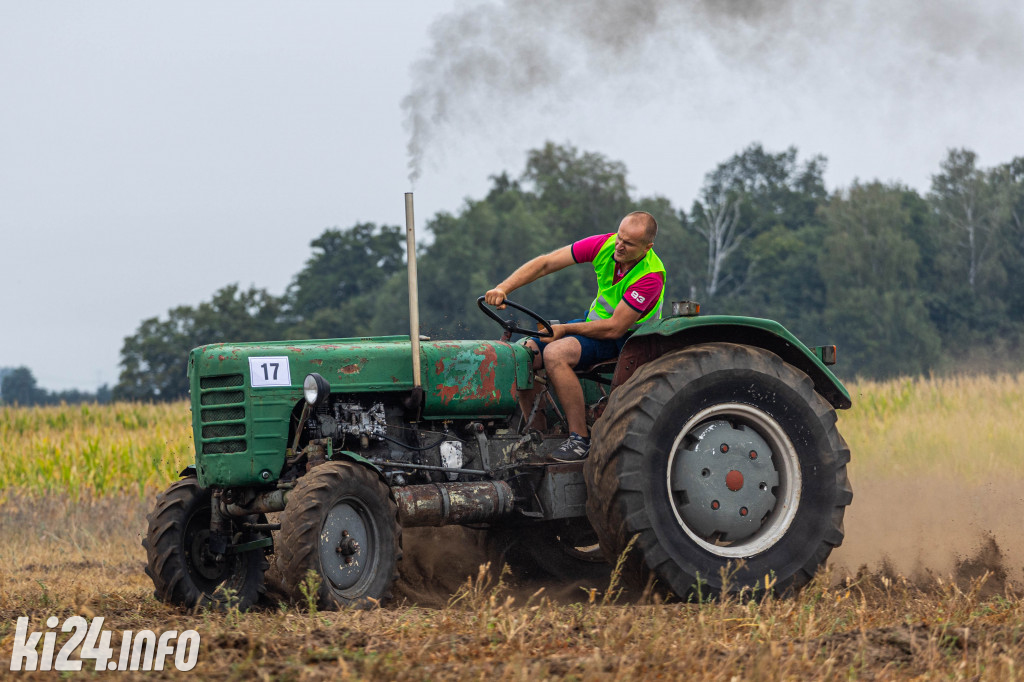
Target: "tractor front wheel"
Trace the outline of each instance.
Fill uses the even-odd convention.
[[[244,610],[253,605],[264,591],[264,574],[268,566],[263,549],[233,554],[213,555],[209,547],[212,496],[210,490],[202,488],[194,476],[177,481],[158,496],[154,510],[148,516],[148,536],[143,540],[148,562],[146,572],[154,582],[156,598],[164,602],[190,607],[198,605],[217,608],[234,607]],[[242,531],[241,524],[244,520],[232,520],[232,535],[245,542],[261,539],[261,534]]]
[[[296,599],[304,598],[301,587],[311,571],[319,584],[316,593],[318,608],[333,610],[343,606],[369,608],[391,597],[391,588],[397,577],[397,563],[401,556],[401,528],[397,519],[397,506],[390,496],[388,487],[373,471],[362,465],[346,461],[331,461],[318,466],[301,478],[290,495],[281,518],[278,553],[278,564],[286,590]]]

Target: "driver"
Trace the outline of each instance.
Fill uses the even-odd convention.
[[[576,367],[589,367],[601,361],[617,357],[628,336],[643,322],[660,317],[665,280],[665,272],[662,262],[652,249],[657,232],[657,222],[651,214],[636,210],[622,219],[616,232],[588,237],[528,261],[484,296],[488,304],[501,308],[509,293],[544,276],[578,263],[592,263],[597,278],[598,292],[584,320],[552,325],[553,336],[544,339],[530,338],[524,344],[534,352],[533,369],[544,368],[568,421],[570,436],[553,454],[553,460],[567,462],[580,460],[588,456],[590,444],[582,386],[574,373]],[[528,415],[539,387],[519,393],[520,407]]]

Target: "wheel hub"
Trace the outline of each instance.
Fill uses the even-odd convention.
[[[706,549],[721,556],[734,557],[751,556],[768,548],[782,536],[792,520],[799,497],[800,483],[799,461],[789,439],[775,421],[765,413],[748,405],[729,403],[706,409],[687,422],[676,439],[669,460],[668,481],[674,514],[685,532]]]
[[[191,548],[191,564],[195,571],[203,578],[213,581],[221,580],[225,572],[224,556],[216,556],[211,553],[209,547],[210,530],[206,528],[196,530],[192,537]]]
[[[730,470],[725,477],[725,483],[727,488],[731,491],[738,492],[742,487],[744,482],[744,478],[741,472],[737,470]]]
[[[327,515],[320,533],[320,561],[324,576],[338,590],[350,589],[374,568],[367,565],[365,548],[370,546],[374,529],[372,521],[356,500],[343,500],[334,506]]]
[[[335,551],[343,557],[346,564],[352,564],[354,561],[354,557],[358,552],[360,548],[358,543],[351,536],[348,530],[342,530],[342,539]]]

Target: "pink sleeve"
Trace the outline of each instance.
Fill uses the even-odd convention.
[[[624,302],[643,316],[653,309],[664,286],[664,278],[662,273],[649,273],[638,280],[627,289],[622,297]]]
[[[571,246],[572,255],[576,263],[592,262],[601,248],[607,240],[613,233],[596,235],[574,242]]]

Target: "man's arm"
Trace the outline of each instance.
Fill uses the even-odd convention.
[[[641,316],[641,312],[636,310],[620,299],[613,313],[611,318],[573,323],[552,325],[555,338],[544,338],[543,341],[553,341],[568,335],[578,335],[596,339],[616,339],[622,337]]]
[[[575,264],[570,244],[554,251],[537,257],[522,265],[498,285],[485,294],[485,299],[488,304],[501,307],[510,292],[532,282],[541,277],[569,266]]]

